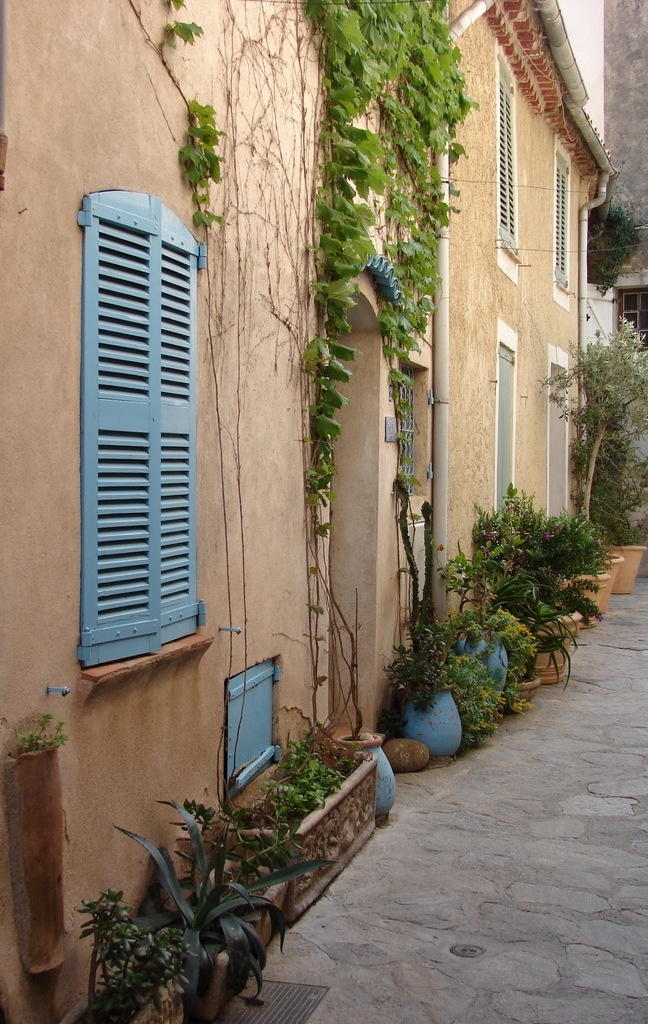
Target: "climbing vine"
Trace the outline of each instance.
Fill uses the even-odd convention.
[[[355,280],[380,239],[384,256],[393,264],[404,299],[398,308],[380,299],[379,321],[393,384],[404,383],[397,362],[417,350],[431,314],[437,281],[436,256],[438,232],[447,223],[449,211],[433,156],[449,146],[452,159],[464,151],[454,140],[455,129],[471,107],[458,66],[459,52],[450,39],[445,3],[386,3],[376,0],[306,0],[306,12],[319,33],[326,103],[321,134],[325,154],[316,210],[321,227],[315,299],[321,309],[321,329],[305,350],[304,365],[315,386],[311,409],[312,457],[306,474],[310,505],[326,506],[333,496],[335,441],[341,430],[337,412],[346,401],[338,385],[350,379],[354,349],[343,342],[350,328],[347,316],[357,290]],[[316,528],[326,533],[325,521]]]
[[[633,215],[626,207],[620,204],[612,204],[607,218],[601,230],[588,240],[588,280],[596,285],[598,290],[602,294],[615,285],[624,264],[631,254],[633,246],[638,244],[639,236]]]
[[[175,48],[177,39],[192,46],[197,38],[203,36],[203,28],[194,22],[168,21],[164,27],[162,40],[157,44],[144,26],[141,11],[129,0],[149,45],[157,52],[167,73],[186,105],[188,116],[187,141],[179,150],[179,159],[191,187],[196,208],[193,217],[194,224],[208,227],[215,222],[222,223],[222,219],[210,209],[209,184],[220,182],[223,157],[218,154],[216,149],[224,133],[216,128],[214,108],[208,104],[202,105],[195,99],[189,99],[185,93],[165,54],[165,47]],[[163,0],[168,9],[178,11],[185,7],[185,0]]]

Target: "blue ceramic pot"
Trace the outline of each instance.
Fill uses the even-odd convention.
[[[367,749],[377,758],[376,779],[376,805],[375,812],[376,816],[389,814],[396,797],[396,782],[393,770],[382,748],[382,737],[377,737],[377,745],[368,745]]]
[[[462,637],[456,644],[455,653],[459,655],[476,655],[487,670],[489,676],[496,684],[500,691],[504,688],[508,670],[508,657],[505,647],[500,641],[490,644],[484,639],[474,643],[466,637]]]
[[[411,701],[407,701],[403,709],[404,721],[403,734],[405,738],[418,740],[427,746],[431,756],[451,756],[455,754],[461,742],[462,730],[460,717],[450,690],[443,690],[433,696],[422,711],[415,708]]]
[[[360,734],[360,738],[355,742],[347,735],[338,737],[339,741],[351,744],[373,754],[377,761],[376,774],[376,795],[375,816],[388,815],[396,799],[396,782],[393,770],[382,748],[383,735],[365,732]]]

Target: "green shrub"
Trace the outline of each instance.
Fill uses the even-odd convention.
[[[453,685],[452,694],[461,719],[462,729],[462,738],[458,753],[463,752],[482,743],[495,732],[502,712],[503,700],[496,684],[490,677],[484,666],[479,659],[471,655],[452,655],[448,657],[447,674],[448,681]]]

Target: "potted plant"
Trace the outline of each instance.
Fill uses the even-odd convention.
[[[494,608],[489,605],[485,609],[465,608],[458,613],[450,613],[454,628],[469,643],[459,650],[465,650],[468,645],[479,652],[480,659],[488,665],[489,652],[495,652],[495,645],[502,646],[506,654],[506,676],[503,684],[499,686],[499,673],[488,672],[504,696],[505,703],[510,706],[517,698],[521,689],[528,695],[535,691],[531,683],[536,677],[537,642],[530,630],[511,613],[503,608]],[[501,663],[498,657],[496,665]]]
[[[226,879],[228,852],[227,828],[209,850],[206,846],[202,831],[195,817],[184,806],[172,801],[159,801],[173,808],[181,817],[191,843],[192,863],[188,878],[180,879],[167,849],[123,828],[118,829],[144,847],[152,859],[163,894],[172,907],[151,912],[149,908],[134,920],[135,925],[153,933],[163,928],[179,927],[187,949],[183,963],[183,974],[186,980],[183,998],[186,1020],[192,1015],[207,1020],[213,1020],[228,997],[243,990],[251,977],[256,983],[256,995],[261,989],[266,958],[265,947],[252,925],[261,910],[267,911],[271,921],[271,936],[279,932],[282,946],[286,928],[282,911],[259,891],[323,866],[322,860],[294,863],[246,884]],[[216,972],[217,956],[224,952],[228,953],[224,971]],[[209,992],[213,977],[215,984]]]
[[[62,719],[55,723],[51,714],[45,713],[35,727],[19,735],[17,756],[9,759],[9,832],[14,906],[21,953],[26,970],[32,975],[59,967],[64,957],[63,868],[63,817],[61,781],[58,760],[58,750],[67,740]]]
[[[289,882],[282,908],[286,922],[291,923],[305,911],[343,869],[368,840],[375,829],[377,759],[367,756],[353,745],[344,746],[319,729],[314,729],[298,741],[291,741],[274,774],[264,785],[261,798],[253,807],[242,809],[241,821],[248,828],[272,829],[297,825],[292,837],[304,858],[323,858],[322,866]]]
[[[165,1010],[165,1024],[182,1024],[183,1010],[180,995],[186,982],[183,973],[184,960],[188,949],[179,928],[162,928],[154,933],[135,924],[123,900],[123,892],[107,889],[95,900],[84,900],[77,910],[87,918],[82,927],[81,938],[92,938],[92,947],[88,978],[87,1009],[79,1019],[86,1024],[142,1024],[152,1024],[150,1007],[157,1012],[160,1023]]]
[[[390,686],[399,710],[402,734],[405,738],[418,740],[427,746],[431,756],[450,756],[455,754],[461,742],[461,720],[452,696],[453,681],[448,677],[447,664],[457,637],[449,619],[440,623],[430,622],[411,631],[409,645],[401,645],[394,650],[395,657],[387,669]]]

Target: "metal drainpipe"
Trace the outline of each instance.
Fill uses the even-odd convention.
[[[579,350],[583,351],[586,347],[587,313],[587,260],[588,238],[588,214],[591,209],[601,206],[606,200],[611,176],[609,172],[603,172],[599,179],[597,196],[592,200],[584,203],[579,210],[578,239],[578,342]]]
[[[435,296],[436,309],[433,318],[433,364],[434,418],[433,443],[432,518],[432,530],[437,550],[438,565],[445,565],[447,557],[448,531],[449,411],[449,366],[450,310],[449,277],[450,267],[450,239],[449,224],[441,229],[438,239],[437,258],[437,269],[439,283]],[[455,41],[482,15],[494,4],[495,0],[477,0],[450,24],[450,36]],[[449,178],[449,156],[447,151],[436,156],[436,167],[443,185],[443,197],[448,206],[450,197]],[[439,574],[435,573],[432,586],[432,595],[437,616],[442,618],[446,607],[445,585]]]
[[[0,0],[0,190],[4,189],[5,185],[4,174],[8,141],[5,129],[6,85],[7,26],[7,0]]]

